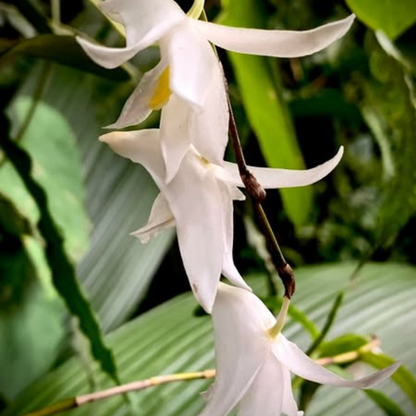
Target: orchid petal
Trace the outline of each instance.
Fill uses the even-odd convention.
[[[251,416],[255,415],[268,416],[276,416],[281,414],[283,402],[283,391],[285,387],[280,363],[269,353],[262,367],[251,385],[241,400],[239,405],[238,416]]]
[[[159,129],[147,129],[143,130],[126,132],[112,132],[100,136],[99,140],[108,144],[115,152],[121,156],[129,159],[144,166],[149,172],[159,187],[163,186],[162,180],[165,176],[165,168],[160,147],[160,133]]]
[[[166,167],[166,176],[165,180],[168,184],[177,173],[184,157],[190,145],[191,136],[188,130],[188,126],[192,111],[191,107],[181,99],[173,94],[170,99],[167,105],[163,108],[160,125],[161,133],[161,142],[162,152]]]
[[[282,371],[283,381],[283,400],[282,411],[285,415],[290,416],[303,416],[304,411],[298,411],[298,407],[296,402],[294,396],[292,388],[291,377],[289,369],[284,365],[280,362]]]
[[[341,146],[338,152],[333,158],[322,164],[313,168],[305,170],[276,169],[270,168],[263,168],[248,166],[249,171],[253,174],[262,186],[267,189],[272,189],[304,186],[312,184],[320,180],[327,175],[337,166],[343,155],[343,147]],[[225,161],[224,168],[229,173],[228,181],[226,175],[223,178],[234,185],[242,187],[243,185],[238,169],[238,165]]]
[[[169,0],[153,0],[150,2],[147,0],[134,0],[134,4],[131,0],[108,0],[99,4],[100,9],[113,20],[123,25],[126,30],[126,34],[127,46],[134,45],[143,41],[151,31],[157,31],[162,36],[172,26],[185,19],[185,15],[176,2]]]
[[[150,102],[159,81],[159,77],[166,68],[166,62],[161,61],[156,67],[144,74],[138,85],[128,99],[125,104],[119,117],[116,122],[106,127],[106,128],[119,129],[138,124],[145,120],[149,116],[152,111],[150,106]]]
[[[235,266],[233,258],[233,241],[234,235],[233,228],[234,230],[233,211],[233,196],[236,196],[236,190],[238,192],[237,197],[240,197],[241,192],[237,188],[218,181],[218,185],[221,192],[221,199],[222,209],[224,213],[223,235],[224,241],[224,250],[223,257],[222,274],[231,282],[239,287],[251,291],[251,289],[244,280]]]
[[[140,51],[149,45],[136,44],[130,47],[120,48],[116,48],[108,47],[91,42],[83,38],[77,36],[76,40],[80,45],[88,56],[96,63],[107,69],[112,69],[121,65],[130,59]]]
[[[311,30],[301,31],[265,30],[256,29],[238,28],[225,26],[202,21],[195,21],[194,24],[206,38],[215,44],[225,49],[236,52],[249,54],[287,58],[306,56],[317,52],[325,48],[345,34],[353,23],[355,15],[351,15],[344,19],[330,23]]]
[[[210,400],[199,416],[223,416],[233,409],[249,388],[264,363],[268,350],[268,344],[265,340],[265,332],[262,316],[266,314],[267,321],[273,321],[273,317],[259,299],[250,292],[245,290],[219,283],[218,290],[212,313],[215,337],[216,366],[217,370],[215,381],[213,387],[210,391]],[[259,307],[260,313],[256,312]]]
[[[190,150],[184,158],[179,171],[166,188],[165,194],[176,222],[179,246],[185,269],[195,296],[203,308],[210,314],[213,305],[222,268],[224,245],[222,230],[218,225],[224,223],[222,207],[217,202],[221,198],[216,178],[211,174],[198,155]]]
[[[401,364],[396,363],[382,370],[360,379],[354,380],[346,380],[316,363],[301,351],[297,345],[289,341],[280,333],[278,340],[273,349],[274,354],[279,361],[283,363],[293,372],[297,375],[303,378],[317,383],[343,387],[350,387],[366,389],[371,388],[381,383],[393,374]]]
[[[138,52],[148,47],[160,39],[171,29],[186,18],[184,14],[175,2],[166,0],[136,0],[133,2],[130,0],[112,0],[102,3],[100,6],[102,10],[115,20],[123,24],[126,29],[126,47],[122,48],[115,48],[107,47],[90,42],[80,37],[75,38],[90,58],[103,67],[111,69],[119,66],[130,59]]]
[[[212,163],[219,165],[223,165],[223,158],[228,140],[228,132],[229,116],[227,99],[222,71],[219,65],[213,66],[213,77],[210,88],[203,107],[202,111],[193,113],[191,120],[190,130],[193,143],[197,150],[201,154]]]
[[[143,244],[147,243],[151,238],[155,236],[160,232],[164,230],[175,226],[175,221],[173,216],[171,212],[167,201],[163,194],[159,193],[154,202],[151,211],[148,222],[145,226],[136,231],[135,231],[130,234],[140,239]]]
[[[193,105],[196,109],[201,110],[211,87],[211,82],[215,75],[215,71],[219,64],[217,59],[210,45],[193,27],[195,20],[187,17],[187,20],[169,33],[169,37],[161,43],[161,48],[162,56],[165,56],[165,50],[168,55],[168,59],[170,63],[170,87],[172,92],[176,94]]]

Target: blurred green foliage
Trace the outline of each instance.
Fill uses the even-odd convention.
[[[76,324],[71,327],[69,319],[81,300],[58,289],[68,283],[64,274],[58,276],[62,258],[70,259],[69,265],[96,313],[103,333],[125,326],[110,338],[120,363],[123,382],[166,372],[202,369],[212,364],[211,331],[206,318],[189,317],[196,305],[188,297],[177,299],[128,324],[130,319],[189,288],[176,243],[172,244],[172,232],[161,235],[143,247],[127,234],[145,223],[157,190],[145,171],[116,156],[97,141],[102,126],[112,123],[143,72],[154,66],[159,59],[157,48],[148,48],[123,67],[108,71],[91,62],[73,39],[79,33],[109,45],[121,45],[124,39],[89,0],[60,1],[61,16],[52,13],[52,0],[8,0],[0,3],[0,113],[13,123],[9,138],[3,128],[1,141],[16,140],[33,164],[32,177],[48,200],[43,209],[50,213],[53,235],[62,235],[62,248],[41,230],[39,204],[25,188],[23,171],[16,170],[0,150],[0,396],[4,407],[14,402],[6,414],[47,404],[66,395],[86,392],[86,371],[75,358],[66,362],[80,334]],[[269,194],[264,205],[288,261],[295,266],[325,262],[370,261],[416,263],[416,121],[414,88],[416,72],[416,12],[413,0],[382,1],[252,0],[206,0],[208,18],[225,24],[280,29],[305,30],[356,12],[358,18],[347,35],[325,51],[303,59],[272,59],[219,52],[230,87],[231,98],[249,164],[296,168],[313,167],[332,157],[342,144],[346,150],[342,163],[332,174],[313,187]],[[298,276],[299,300],[291,309],[292,326],[286,331],[305,348],[318,338],[326,321],[329,325],[316,350],[318,356],[331,356],[361,347],[372,330],[382,335],[382,349],[410,367],[401,369],[383,392],[369,392],[372,401],[358,400],[347,392],[325,393],[327,389],[302,385],[302,404],[310,406],[310,415],[356,410],[355,414],[410,414],[415,384],[414,350],[416,335],[412,330],[415,269],[388,263],[364,268],[351,283],[344,305],[330,310],[338,293],[348,287],[354,266],[306,268]],[[249,236],[243,219],[252,215],[250,204],[237,203],[235,219],[235,260],[242,274],[254,272],[253,286],[264,294],[271,309],[279,309],[280,303],[263,292],[265,275],[274,276],[255,230]],[[157,388],[140,397],[146,415],[167,414],[195,415],[202,404],[197,397],[203,382]],[[113,414],[120,404],[116,399],[94,409],[95,414]],[[386,366],[391,358],[369,355],[363,359],[377,367]],[[158,114],[154,114],[143,126],[157,126]],[[66,310],[61,299],[70,296],[73,307]],[[187,11],[193,1],[177,1]],[[38,378],[39,380],[16,400],[22,390]],[[79,351],[79,344],[74,350],[84,358],[90,351]],[[110,384],[99,376],[99,386]]]

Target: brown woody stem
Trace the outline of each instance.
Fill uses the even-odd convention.
[[[266,197],[266,192],[254,176],[249,170],[246,163],[241,144],[232,108],[227,90],[229,117],[229,132],[239,171],[242,181],[246,188],[248,193],[251,197],[256,214],[261,227],[261,230],[266,240],[267,248],[271,256],[274,265],[282,281],[285,288],[285,296],[290,299],[295,291],[295,278],[293,270],[290,265],[286,262],[277,240],[262,206],[262,203]],[[228,91],[228,85],[224,76],[224,83]]]

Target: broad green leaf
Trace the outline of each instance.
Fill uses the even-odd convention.
[[[50,34],[46,34],[22,40],[0,54],[0,66],[5,65],[11,60],[21,56],[37,58],[43,59],[68,66],[98,75],[116,80],[124,81],[129,80],[130,76],[129,72],[122,66],[110,71],[94,63],[84,52],[76,41],[74,36],[61,36]]]
[[[402,0],[394,2],[390,0],[346,0],[347,4],[356,15],[361,20],[368,26],[374,30],[381,30],[387,34],[391,39],[395,39],[402,33],[416,22],[416,2],[413,0]]]
[[[115,121],[132,86],[119,84],[64,68],[55,68],[43,99],[63,115],[74,131],[82,161],[87,191],[86,206],[91,223],[90,248],[78,266],[77,274],[91,301],[93,308],[97,313],[104,331],[114,329],[126,320],[134,311],[143,297],[153,276],[171,243],[174,233],[170,231],[162,233],[144,245],[129,234],[146,223],[154,200],[158,191],[151,178],[142,167],[116,155],[106,145],[99,142],[97,137],[106,132],[102,127]],[[34,76],[21,92],[33,89]]]
[[[289,113],[281,92],[277,86],[278,71],[272,74],[267,58],[228,52],[231,61],[246,113],[252,128],[256,135],[262,152],[268,166],[278,168],[303,169],[304,165],[302,155],[298,145]],[[218,20],[223,25],[246,27],[264,27],[265,23],[260,9],[257,3],[247,0],[230,0],[224,3],[224,11]],[[312,188],[308,187],[285,189],[280,190],[285,210],[293,223],[297,226],[303,225],[307,221],[312,205]]]
[[[26,250],[24,242],[25,235],[31,234],[29,221],[20,213],[12,202],[0,193],[0,301],[0,313],[5,312],[12,311],[19,308],[24,302],[30,286],[36,278],[36,271]],[[5,340],[0,338],[0,342]]]
[[[41,101],[36,103],[28,96],[20,96],[14,101],[9,109],[13,122],[12,136],[16,136],[21,127],[31,110],[32,106],[36,106],[29,124],[21,138],[23,147],[30,153],[34,163],[33,176],[46,191],[53,217],[62,231],[65,242],[65,248],[73,260],[78,260],[86,250],[88,246],[88,236],[89,222],[84,209],[85,190],[81,171],[80,154],[75,146],[76,139],[70,125],[59,111]],[[0,188],[11,197],[34,224],[39,218],[39,211],[30,195],[23,196],[24,191],[21,186],[20,179],[15,170],[9,165],[5,164],[0,170]]]
[[[192,315],[196,302],[190,294],[185,294],[145,314],[124,326],[109,336],[109,341],[117,355],[123,382],[148,378],[154,375],[206,369],[213,367],[213,335],[209,317],[196,318]],[[338,319],[329,334],[334,338],[346,332],[375,333],[380,337],[382,349],[403,362],[412,372],[416,371],[414,356],[416,352],[414,322],[416,312],[414,308],[416,268],[394,264],[372,264],[363,268],[355,286],[346,290],[345,302],[339,312]],[[339,292],[349,286],[349,278],[354,269],[354,265],[334,265],[299,268],[296,272],[298,279],[298,289],[294,298],[295,304],[319,324],[323,325],[334,298]],[[72,359],[26,390],[2,416],[16,416],[72,396],[88,392],[88,386],[79,363]],[[199,394],[207,388],[211,381],[174,383],[145,390],[135,394],[140,416],[196,416],[205,403]],[[308,416],[342,416],[353,414],[358,416],[379,415],[379,408],[362,393],[356,390],[331,387],[321,387],[311,405]],[[114,398],[66,413],[77,416],[95,414],[102,416],[127,415],[127,410],[122,408],[122,398]],[[405,414],[414,414],[414,408],[396,384],[390,380],[378,388],[388,397],[401,405]],[[299,323],[289,320],[284,330],[285,335],[304,349],[310,339]],[[257,293],[264,295],[266,290],[264,276],[254,276],[248,280]],[[362,363],[354,366],[356,371],[362,369]]]
[[[19,392],[50,369],[52,361],[57,358],[57,352],[65,330],[62,325],[62,306],[59,299],[47,296],[44,289],[35,281],[25,282],[25,295],[23,304],[11,310],[0,312],[0,394],[9,400],[13,400]],[[26,268],[25,273],[35,273],[33,267],[30,267],[30,258],[21,254],[20,258],[21,266]],[[19,275],[22,279],[22,270],[18,270],[15,276]],[[25,279],[30,277],[34,280],[32,276],[25,275]],[[0,291],[4,293],[4,285]]]
[[[9,198],[7,198],[4,194],[0,193],[0,226],[2,230],[2,235],[8,235],[19,238],[25,235],[31,235],[31,230],[29,221],[18,211],[16,207]]]
[[[399,406],[384,394],[374,390],[364,390],[364,393],[369,397],[384,411],[387,416],[406,416],[406,415]]]
[[[100,364],[103,371],[107,373],[114,381],[118,383],[118,376],[112,352],[104,343],[99,326],[89,303],[78,284],[74,268],[65,251],[63,243],[63,239],[50,211],[47,194],[34,177],[32,160],[27,152],[7,136],[10,134],[10,123],[3,114],[0,119],[3,135],[0,139],[0,146],[7,158],[16,170],[36,204],[40,214],[37,227],[45,243],[45,255],[51,271],[54,286],[62,298],[71,314],[79,319],[79,324],[81,329],[90,342],[92,355]]]
[[[36,282],[37,272],[25,246],[25,239],[31,232],[29,221],[20,213],[10,200],[0,194],[0,369],[0,395],[8,400],[13,400],[15,396],[36,379],[48,370],[56,356],[56,352],[63,335],[61,305],[59,299],[54,299],[48,296],[45,290]]]

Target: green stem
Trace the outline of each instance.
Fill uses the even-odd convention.
[[[44,408],[37,411],[26,414],[25,416],[50,416],[65,411],[77,408],[86,404],[123,394],[148,388],[172,382],[197,380],[198,379],[209,379],[215,376],[215,369],[209,369],[203,371],[156,376],[143,380],[137,381],[100,391],[74,397]]]
[[[234,152],[242,181],[253,202],[254,209],[261,226],[262,232],[266,239],[267,247],[272,259],[274,265],[285,287],[285,292],[284,296],[290,299],[295,291],[295,279],[293,271],[291,267],[286,261],[267,217],[261,204],[266,196],[266,192],[254,176],[248,169],[242,148],[230,100],[228,92],[227,92],[229,115],[229,132],[231,139]],[[224,83],[228,91],[228,85],[224,76]]]
[[[204,6],[205,0],[195,0],[190,10],[188,11],[187,16],[192,18],[195,19],[199,19],[200,16],[204,9]]]
[[[288,311],[290,304],[290,300],[286,295],[283,299],[283,303],[275,324],[272,328],[269,329],[268,333],[273,340],[275,338],[279,335],[283,328],[287,317]]]

